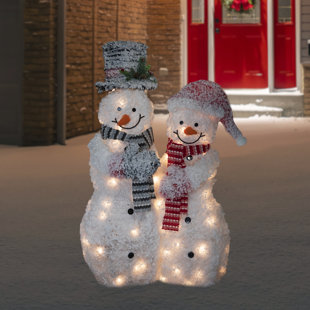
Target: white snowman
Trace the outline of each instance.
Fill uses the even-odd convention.
[[[216,170],[219,164],[218,152],[209,147],[215,137],[219,121],[221,121],[225,128],[240,146],[247,142],[233,121],[232,111],[226,95],[219,85],[213,82],[201,80],[187,85],[178,93],[168,100],[169,116],[167,134],[169,139],[166,152],[162,159],[162,167],[158,173],[160,180],[159,191],[163,198],[158,198],[157,205],[162,205],[159,209],[161,213],[160,220],[161,224],[160,258],[158,274],[158,279],[164,282],[192,286],[207,286],[215,283],[226,271],[230,240],[229,231],[221,205],[214,198],[212,192]]]
[[[153,181],[153,175],[160,163],[157,157],[151,125],[153,114],[153,107],[145,92],[146,89],[154,89],[157,85],[156,81],[145,62],[147,48],[144,44],[127,41],[108,42],[103,47],[103,53],[105,61],[106,82],[97,82],[98,92],[111,91],[101,101],[99,111],[99,120],[102,125],[101,131],[89,142],[90,158],[90,171],[94,192],[88,204],[80,226],[81,241],[84,258],[99,283],[108,286],[115,286],[147,284],[156,280],[157,262],[157,257],[159,245],[159,235],[153,205],[155,199]]]

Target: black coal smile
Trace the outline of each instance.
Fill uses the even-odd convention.
[[[205,135],[204,136],[201,132],[199,136],[195,141],[191,142],[187,142],[181,139],[178,133],[178,130],[175,130],[177,131],[172,132],[176,134],[179,140],[186,144],[191,144],[195,143],[199,141],[201,137],[204,137]]]
[[[136,127],[137,127],[141,120],[141,119],[145,117],[146,116],[142,116],[140,113],[139,115],[139,119],[138,121],[134,126],[130,127],[124,127],[119,125],[117,125],[123,129],[132,129]],[[116,119],[111,121],[115,123],[117,124],[118,122],[116,118],[114,118]]]

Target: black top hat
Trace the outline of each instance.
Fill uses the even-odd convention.
[[[99,93],[117,88],[149,90],[157,88],[157,82],[153,74],[149,71],[149,67],[146,63],[146,52],[147,46],[141,43],[129,41],[112,41],[114,42],[109,42],[103,45],[104,68],[106,77],[105,82],[97,82],[96,85]]]

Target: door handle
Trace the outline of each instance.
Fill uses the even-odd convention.
[[[215,28],[215,33],[220,33],[220,28]]]

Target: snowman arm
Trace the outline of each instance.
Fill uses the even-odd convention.
[[[192,190],[196,190],[200,187],[202,183],[206,182],[216,171],[216,170],[219,165],[219,158],[218,154],[215,150],[211,150],[206,154],[193,165],[192,166],[188,166],[184,169],[191,188]]]
[[[121,160],[120,153],[112,153],[109,148],[104,142],[101,137],[100,133],[97,133],[93,139],[89,142],[88,146],[90,153],[90,159],[89,163],[92,171],[97,171],[97,174],[111,175],[111,169],[117,169]]]

